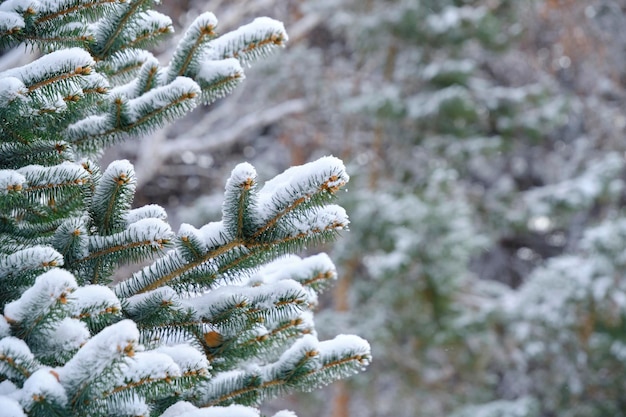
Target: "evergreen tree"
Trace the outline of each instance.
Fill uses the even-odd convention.
[[[136,185],[133,167],[127,160],[115,161],[103,170],[93,161],[103,149],[131,136],[144,135],[188,112],[199,103],[210,103],[230,92],[244,77],[241,65],[258,59],[288,40],[282,24],[265,17],[218,37],[216,17],[210,13],[201,14],[185,32],[167,66],[162,66],[147,50],[172,32],[171,19],[153,10],[153,0],[107,1],[74,0],[42,2],[19,0],[0,3],[0,43],[4,49],[22,44],[45,53],[32,63],[0,73],[0,268],[2,316],[0,320],[0,406],[5,416],[255,416],[262,401],[291,390],[308,390],[361,370],[370,360],[369,344],[356,336],[344,335],[320,343],[317,338],[311,312],[318,294],[336,278],[335,267],[324,254],[302,259],[291,254],[311,243],[328,241],[349,224],[345,210],[331,203],[332,196],[349,181],[342,162],[330,156],[286,171],[260,186],[254,168],[247,163],[236,166],[226,184],[221,220],[198,228],[184,223],[175,234],[167,223],[165,210],[155,205],[131,208]],[[142,269],[113,283],[120,264],[151,261]]]

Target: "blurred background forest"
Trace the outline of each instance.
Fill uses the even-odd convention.
[[[181,31],[200,11],[214,11],[223,33],[264,14],[283,21],[291,37],[286,50],[247,71],[247,79],[234,94],[152,136],[123,145],[104,158],[127,158],[134,162],[140,184],[136,204],[157,203],[165,206],[174,224],[183,221],[198,225],[219,218],[223,182],[236,163],[248,160],[266,178],[322,155],[333,154],[344,160],[352,177],[348,192],[339,199],[351,216],[351,230],[330,247],[310,249],[329,252],[341,276],[334,292],[319,302],[318,328],[329,333],[354,332],[371,341],[375,361],[364,375],[306,396],[290,397],[279,405],[297,409],[300,417],[431,417],[545,417],[626,416],[626,158],[626,0],[163,0],[163,7]]]

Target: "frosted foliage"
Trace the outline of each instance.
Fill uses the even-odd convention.
[[[274,308],[280,303],[282,298],[290,295],[294,295],[302,301],[311,302],[307,294],[299,283],[292,280],[284,280],[275,283],[252,287],[236,286],[222,286],[200,297],[185,300],[183,304],[193,307],[200,317],[206,317],[210,319],[212,315],[211,310],[215,308],[221,308],[229,305],[234,299],[239,303],[245,302],[248,305],[251,301],[255,307],[262,309],[270,309]]]
[[[281,355],[280,359],[274,364],[267,366],[264,370],[269,374],[264,378],[270,379],[273,372],[278,369],[284,368],[294,368],[301,362],[304,357],[310,358],[319,356],[319,341],[312,335],[305,335],[299,339]]]
[[[199,409],[192,404],[187,402],[178,402],[167,409],[161,416],[164,417],[259,417],[259,412],[252,408],[239,405],[233,405],[226,407],[215,407]]]
[[[350,180],[342,160],[334,157],[328,156],[306,164],[288,169],[265,183],[259,193],[258,215],[264,220],[270,218],[276,210],[284,207],[301,198],[307,198],[316,193],[322,187],[333,188],[342,186]]]
[[[116,160],[103,169],[84,155],[102,156],[103,149],[132,136],[146,136],[193,109],[201,101],[209,102],[231,91],[244,77],[242,66],[284,45],[288,38],[283,23],[265,17],[218,37],[216,17],[210,13],[202,14],[182,37],[166,67],[148,51],[136,49],[151,45],[173,31],[171,18],[151,9],[160,1],[0,0],[0,28],[4,28],[3,47],[22,44],[41,52],[40,58],[17,68],[7,56],[8,69],[0,73],[0,104],[6,139],[1,145],[0,198],[0,278],[6,286],[0,321],[0,414],[129,416],[202,417],[258,417],[261,403],[287,391],[304,390],[344,377],[370,363],[369,345],[360,338],[342,335],[325,343],[317,340],[312,310],[325,283],[338,277],[334,266],[326,254],[305,258],[285,256],[311,242],[325,243],[350,222],[344,208],[330,203],[335,193],[350,180],[342,160],[330,156],[286,171],[257,189],[255,167],[246,163],[237,165],[226,185],[223,220],[197,227],[183,223],[174,235],[164,208],[154,204],[132,209],[138,185],[133,165],[127,160]],[[161,145],[154,147],[155,167],[162,165]],[[263,107],[268,120],[285,113]],[[291,411],[281,411],[275,417],[295,417]]]
[[[44,13],[53,13],[70,8],[76,4],[89,5],[93,4],[92,0],[38,0],[39,10]]]
[[[624,187],[623,181],[618,179],[618,174],[624,167],[623,157],[616,153],[610,153],[595,161],[591,161],[586,171],[579,177],[566,180],[529,191],[524,196],[526,204],[535,215],[550,214],[552,210],[560,205],[571,208],[578,208],[587,206],[603,195],[617,195]]]
[[[137,98],[128,101],[129,113],[131,122],[138,122],[140,118],[144,117],[146,112],[145,108],[163,108],[170,105],[173,97],[179,97],[188,95],[192,97],[199,96],[201,92],[200,88],[192,79],[185,77],[178,77],[166,86],[155,88]],[[195,107],[195,100],[189,110]]]
[[[164,241],[168,241],[172,239],[174,235],[168,223],[161,220],[148,218],[140,220],[128,226],[126,230],[117,234],[108,236],[94,236],[90,237],[91,246],[95,250],[113,246],[118,246],[120,237],[123,237],[125,241],[141,242],[149,244],[156,248],[161,248]]]
[[[269,38],[276,41],[286,42],[288,37],[285,29],[283,23],[266,17],[253,19],[254,21],[246,25],[240,27],[234,31],[222,35],[211,43],[211,49],[207,57],[213,60],[219,60],[227,58],[236,58],[245,63],[256,57],[250,55],[243,50],[248,44],[256,42],[262,39]]]
[[[54,269],[37,277],[33,286],[26,290],[18,300],[9,303],[5,306],[4,313],[5,317],[9,318],[16,321],[21,321],[49,308],[77,288],[76,280],[72,274],[62,269]]]
[[[127,398],[120,402],[116,402],[112,404],[107,404],[110,410],[110,415],[137,416],[144,416],[149,415],[150,411],[150,407],[146,403],[144,399],[139,397],[139,396],[135,394]]]
[[[181,371],[177,364],[173,361],[171,357],[163,353],[152,351],[136,352],[131,359],[127,361],[122,369],[119,380],[115,382],[115,386],[123,386],[138,382],[145,378],[164,379],[167,377],[175,377],[181,375]]]
[[[11,69],[0,73],[0,79],[7,77],[15,77],[22,81],[27,87],[49,78],[53,78],[58,73],[74,72],[77,68],[91,67],[96,63],[88,52],[79,48],[71,48],[53,52],[43,56],[31,63],[16,69]]]
[[[192,28],[206,28],[210,27],[215,28],[218,24],[218,20],[214,14],[210,12],[204,12],[197,17],[191,25]]]
[[[91,338],[62,368],[58,368],[61,383],[70,390],[74,390],[85,381],[90,379],[94,374],[97,375],[106,370],[115,361],[119,361],[131,353],[136,345],[139,338],[139,333],[135,323],[129,320],[124,320],[107,327],[99,333]]]
[[[129,225],[143,219],[150,218],[165,220],[167,219],[167,215],[164,208],[158,205],[154,204],[150,204],[142,207],[130,210],[125,214],[125,219],[127,224]]]
[[[63,265],[63,259],[62,255],[52,248],[47,246],[35,246],[30,248],[17,251],[5,257],[0,255],[0,276],[6,276],[21,271],[26,271],[48,266],[59,266]]]
[[[244,77],[242,68],[238,60],[234,58],[227,58],[229,59],[217,60],[208,60],[203,62],[196,76],[200,80],[211,82],[227,77]]]
[[[310,277],[312,271],[320,271],[329,272],[332,279],[337,279],[335,267],[329,256],[324,253],[312,256],[303,259],[297,256],[292,255],[278,259],[266,265],[249,279],[252,284],[263,282],[271,283],[286,279],[294,279],[297,281]]]
[[[410,117],[416,119],[420,119],[437,116],[442,106],[455,100],[467,103],[474,103],[471,93],[464,88],[457,86],[452,86],[437,91],[433,93],[418,94],[410,98],[406,101],[407,105],[407,109]]]
[[[229,178],[226,184],[226,189],[233,187],[239,187],[243,184],[249,181],[256,181],[257,175],[255,168],[251,164],[247,163],[240,163],[233,169]]]
[[[290,219],[291,232],[292,236],[307,233],[311,231],[317,232],[330,229],[339,230],[344,229],[349,225],[348,215],[343,207],[336,205],[329,205],[317,209],[310,215],[303,219]]]
[[[128,31],[127,34],[131,39],[136,39],[142,36],[147,27],[160,28],[173,32],[172,21],[170,17],[153,10],[148,10],[148,11],[140,13],[135,26]]]
[[[103,175],[102,183],[108,182],[117,183],[123,180],[123,184],[129,187],[136,187],[136,179],[134,173],[134,166],[127,160],[116,160],[109,164]],[[100,198],[104,199],[104,195],[96,194],[94,198]],[[104,190],[104,187],[100,188]],[[134,191],[134,188],[130,189]]]
[[[174,235],[169,225],[160,219],[146,218],[148,219],[143,219],[129,225],[127,229],[128,233],[137,240],[144,241],[151,241],[154,246],[160,247],[162,245],[159,241],[172,239]]]
[[[66,130],[67,135],[72,138],[79,137],[84,134],[97,136],[97,135],[107,131],[113,127],[113,120],[107,115],[89,115],[83,119],[72,124]]]
[[[70,162],[66,162],[52,167],[46,167],[38,165],[30,165],[19,169],[18,172],[24,176],[28,182],[30,187],[41,186],[48,186],[51,184],[83,184],[87,182],[89,178],[89,174],[81,165]]]
[[[340,355],[342,352],[354,350],[366,356],[370,350],[370,346],[367,341],[355,335],[337,335],[334,339],[321,342],[321,345],[324,353],[331,355]]]
[[[21,392],[21,402],[26,410],[30,410],[37,401],[39,397],[44,397],[48,402],[58,403],[64,406],[67,404],[67,396],[65,390],[51,370],[43,368],[37,371],[30,376],[25,382]]]

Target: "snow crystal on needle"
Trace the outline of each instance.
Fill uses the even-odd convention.
[[[62,269],[53,269],[37,277],[33,286],[26,290],[19,299],[6,305],[4,311],[4,315],[9,318],[18,322],[33,314],[33,305],[37,305],[38,310],[43,310],[56,303],[58,298],[63,294],[68,294],[78,287],[73,275],[67,271]],[[42,293],[46,296],[45,301],[41,298]]]
[[[17,172],[13,170],[0,170],[0,195],[5,195],[12,191],[16,191],[20,189],[24,188],[26,180],[24,176]]]

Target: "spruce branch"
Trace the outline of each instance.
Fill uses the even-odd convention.
[[[18,415],[127,416],[154,414],[172,417],[188,412],[209,417],[225,412],[232,416],[257,417],[259,411],[233,402],[255,405],[286,388],[308,388],[301,384],[315,370],[342,368],[316,358],[323,345],[309,337],[315,333],[310,309],[315,306],[320,283],[334,277],[332,262],[295,259],[282,275],[259,268],[311,242],[329,240],[349,223],[344,210],[330,203],[332,195],[349,179],[340,160],[329,157],[285,172],[259,189],[254,168],[246,163],[236,167],[226,185],[222,220],[197,228],[184,224],[175,236],[167,223],[165,210],[154,205],[131,209],[136,184],[133,166],[127,161],[114,161],[103,173],[93,161],[80,159],[85,155],[99,155],[103,148],[131,135],[143,135],[188,112],[201,100],[208,103],[231,92],[244,77],[242,65],[264,55],[288,39],[281,23],[264,18],[217,38],[217,19],[207,12],[190,25],[166,69],[144,48],[171,32],[171,19],[153,10],[154,0],[69,0],[33,2],[17,0],[0,3],[0,46],[20,41],[41,47],[45,54],[32,63],[0,73],[0,281],[4,287],[0,295],[0,377],[11,397],[0,395],[0,408]],[[150,259],[155,261],[111,289],[107,285],[119,264]],[[353,363],[346,355],[355,351],[346,343],[334,362]],[[229,407],[196,408],[214,399]],[[332,371],[319,377],[341,377],[345,372]]]

